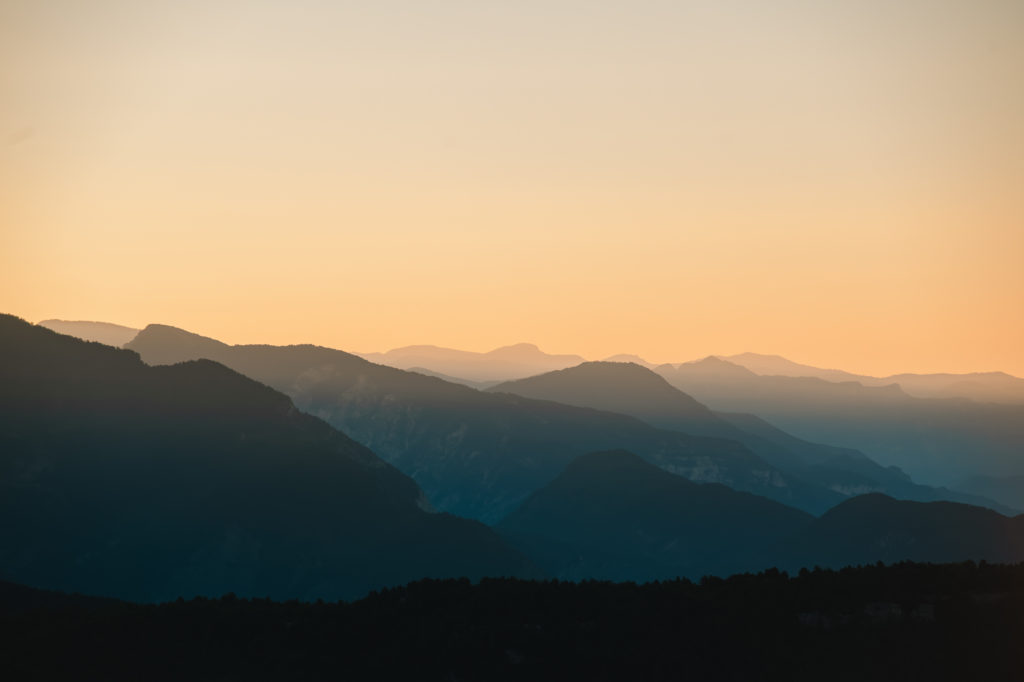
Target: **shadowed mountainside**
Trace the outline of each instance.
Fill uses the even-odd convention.
[[[820,513],[842,498],[837,493],[788,477],[737,442],[660,430],[632,417],[504,394],[486,393],[429,376],[378,365],[341,351],[312,346],[232,346],[171,327],[151,324],[128,345],[151,365],[201,358],[213,359],[290,395],[299,408],[321,417],[371,449],[418,481],[437,508],[494,523],[505,516],[533,491],[551,480],[576,455],[613,448],[627,448],[661,467],[695,480],[721,483]]]
[[[976,476],[966,479],[957,484],[956,488],[970,494],[981,495],[1019,509],[1024,508],[1024,475],[997,477]]]
[[[660,428],[680,431],[697,435],[730,439],[740,442],[766,461],[788,474],[846,496],[875,492],[883,492],[899,498],[927,501],[943,499],[991,506],[1002,512],[1011,511],[989,500],[963,493],[915,484],[899,469],[882,467],[859,451],[807,442],[786,433],[753,415],[716,413],[673,386],[657,374],[633,363],[589,362],[577,366],[495,386],[489,391],[511,393],[525,397],[605,410],[633,416]]]
[[[698,484],[655,467],[629,452],[617,451],[583,455],[572,462],[554,481],[532,495],[496,527],[515,546],[519,547],[550,574],[563,579],[657,580],[680,576],[698,578],[707,574],[726,575],[753,568],[751,557],[813,521],[810,515],[759,496],[738,492],[719,484]]]
[[[40,586],[148,601],[228,592],[282,598],[355,597],[377,588],[427,576],[533,575],[532,565],[483,524],[427,511],[422,493],[412,480],[318,418],[299,412],[287,397],[208,359],[159,368],[144,365],[134,352],[77,340],[5,315],[0,320],[0,476],[0,576]]]
[[[719,412],[753,413],[788,432],[813,441],[824,442],[869,452],[873,459],[886,466],[896,465],[921,482],[948,485],[973,475],[1007,476],[1024,473],[1024,406],[974,402],[966,399],[923,399],[910,396],[895,384],[881,387],[865,386],[856,382],[837,383],[810,377],[761,376],[742,367],[714,357],[674,367],[665,364],[656,369],[669,383]]]
[[[767,564],[793,570],[808,566],[839,567],[877,562],[913,561],[934,562],[985,560],[992,562],[1024,562],[1024,516],[1007,517],[989,509],[951,502],[923,503],[897,500],[881,494],[868,494],[843,502],[779,545],[767,560]]]
[[[936,562],[974,560],[1024,562],[1024,515],[1010,518],[984,508],[949,502],[904,502],[876,493],[845,500],[818,519],[767,499],[712,484],[699,485],[653,467],[630,453],[621,451],[585,455],[572,462],[558,478],[534,494],[496,527],[512,542],[553,575],[573,579],[653,580],[759,570],[774,566],[794,571],[813,566],[835,567],[907,560]]]

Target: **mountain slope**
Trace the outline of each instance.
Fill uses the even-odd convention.
[[[209,360],[155,368],[143,364],[135,353],[60,335],[9,316],[0,316],[0,511],[0,576],[38,586],[146,601],[228,593],[285,598],[352,597],[380,587],[427,576],[531,575],[531,565],[482,524],[426,511],[422,493],[412,480],[317,418],[299,412],[286,396]]]
[[[661,365],[656,370],[670,383],[718,412],[754,413],[782,429],[807,440],[830,443],[871,453],[872,458],[886,466],[897,465],[916,479],[933,484],[949,484],[974,475],[1006,476],[1024,473],[1024,406],[972,402],[964,399],[926,399],[910,396],[896,384],[885,386],[865,386],[856,382],[835,383],[812,377],[761,376],[720,359],[711,359],[675,366]]]
[[[568,368],[496,385],[487,390],[496,393],[510,393],[524,397],[586,407],[635,416],[657,426],[699,435],[734,438],[740,431],[716,416],[705,406],[669,384],[661,377],[636,363],[604,362],[587,362]]]
[[[731,439],[741,443],[760,457],[787,474],[835,493],[834,504],[844,497],[872,492],[883,492],[900,498],[927,501],[942,499],[984,504],[1006,510],[993,502],[953,491],[917,485],[898,469],[882,467],[859,451],[807,442],[782,431],[753,415],[717,414],[670,384],[658,374],[632,363],[590,362],[578,366],[498,385],[488,390],[627,414],[658,427],[703,436]]]
[[[994,562],[1019,562],[1024,560],[1024,516],[1007,517],[985,508],[949,502],[922,503],[896,500],[882,494],[871,494],[854,498],[839,505],[779,545],[771,555],[771,563],[794,570],[804,566],[838,567],[881,562],[889,563],[906,560],[932,562],[983,560]]]
[[[374,363],[405,369],[419,367],[441,374],[460,378],[469,382],[489,382],[509,380],[578,364],[584,359],[575,355],[554,355],[545,353],[533,344],[521,343],[496,349],[483,353],[457,350],[428,345],[410,346],[394,349],[385,353],[368,353],[359,355]]]
[[[997,477],[978,476],[969,478],[957,484],[956,488],[966,493],[984,496],[1018,509],[1024,509],[1024,475]]]
[[[975,560],[1018,562],[1024,560],[1024,515],[1010,518],[985,508],[956,503],[899,501],[882,494],[868,494],[847,500],[817,518],[769,500],[713,484],[699,485],[660,470],[628,452],[618,451],[583,455],[572,462],[554,481],[532,495],[496,528],[511,542],[549,572],[561,578],[578,579],[592,578],[639,581],[763,570],[773,566],[792,571],[818,566],[838,568],[853,565],[915,561],[940,562]]]
[[[795,532],[813,521],[810,515],[767,499],[714,484],[700,485],[661,470],[626,450],[588,454],[575,459],[555,480],[531,496],[495,528],[555,577],[573,579],[652,580],[730,573],[757,568],[749,560],[760,549]]]
[[[116,347],[121,347],[135,337],[140,330],[133,328],[105,322],[85,321],[68,321],[56,319],[40,321],[38,325],[52,330],[59,333],[69,335],[87,341],[94,341]]]
[[[1002,372],[982,372],[958,374],[944,373],[922,374],[905,373],[881,377],[866,376],[835,369],[824,369],[793,362],[781,356],[743,353],[736,355],[722,357],[723,360],[745,367],[760,375],[770,376],[813,377],[832,382],[854,381],[866,386],[882,386],[897,384],[910,395],[922,398],[967,398],[981,402],[998,402],[1012,404],[1024,404],[1024,380]]]
[[[324,418],[414,478],[438,508],[492,523],[504,517],[534,490],[550,481],[576,455],[611,448],[627,448],[661,467],[695,480],[721,483],[819,512],[835,503],[835,495],[787,476],[736,442],[660,430],[631,417],[504,394],[482,392],[417,373],[377,365],[345,352],[311,346],[232,346],[163,325],[149,325],[128,346],[152,364],[175,362],[203,357],[213,359],[290,395],[300,409]]]

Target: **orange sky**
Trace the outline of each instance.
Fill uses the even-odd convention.
[[[1015,0],[606,2],[414,2],[240,1],[0,0],[0,310],[29,318],[95,319],[134,325],[163,321],[232,342],[312,342],[361,352],[423,342],[482,351],[519,340],[592,358],[628,351],[658,362],[753,350],[861,372],[1005,370],[1024,377],[1024,3]]]

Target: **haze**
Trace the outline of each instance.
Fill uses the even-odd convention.
[[[481,351],[522,340],[595,359],[626,351],[659,363],[752,350],[869,374],[1000,369],[1024,376],[1024,4],[1015,1],[703,2],[172,2],[0,0],[0,309],[30,319],[96,319],[134,326],[163,321],[234,343],[315,343],[357,351],[376,351],[419,342]]]

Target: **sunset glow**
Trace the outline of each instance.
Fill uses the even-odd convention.
[[[364,353],[420,342],[479,351],[526,340],[552,353],[576,353],[592,359],[632,352],[658,363],[752,350],[869,374],[998,370],[1024,375],[1024,4],[1013,0],[860,2],[434,2],[169,2],[0,0],[0,309],[35,322],[48,318],[100,320],[138,327],[161,321],[232,343],[314,343]]]

